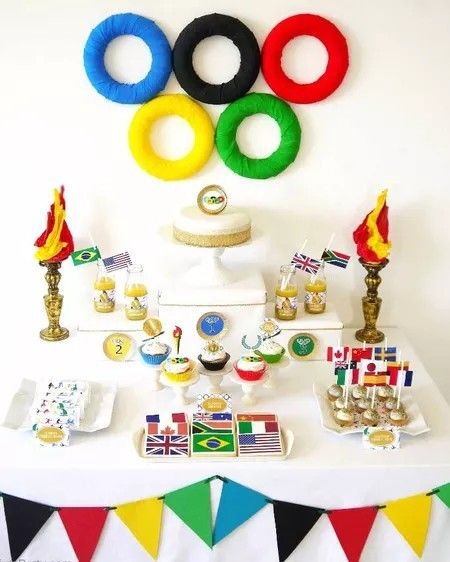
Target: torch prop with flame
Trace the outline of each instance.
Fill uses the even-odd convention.
[[[180,327],[176,326],[175,327],[173,334],[174,346],[176,350],[176,354],[178,355],[180,351],[180,345],[182,333],[182,329]]]

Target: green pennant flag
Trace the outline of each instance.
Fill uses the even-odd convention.
[[[438,488],[436,492],[437,497],[448,507],[450,508],[450,482],[448,483],[443,485]]]
[[[209,480],[205,480],[166,494],[163,502],[212,549],[213,545],[212,530],[212,518],[211,501],[210,484]]]
[[[95,261],[99,260],[101,257],[98,247],[95,246],[75,251],[71,255],[72,261],[75,266],[89,263]]]

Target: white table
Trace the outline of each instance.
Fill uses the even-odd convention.
[[[97,347],[105,335],[76,333],[66,341],[54,344],[38,341],[36,333],[23,334],[22,341],[30,342],[25,353],[15,352],[16,360],[8,371],[2,370],[2,392],[0,396],[0,415],[4,412],[22,377],[37,378],[49,375],[118,382],[119,388],[111,427],[93,434],[74,434],[70,448],[40,449],[29,435],[0,427],[0,489],[4,492],[54,505],[112,505],[164,493],[214,474],[224,475],[277,499],[330,508],[371,505],[425,491],[450,480],[450,410],[442,395],[400,331],[391,328],[387,333],[390,344],[400,346],[404,359],[410,358],[415,373],[413,393],[432,432],[416,437],[403,436],[401,450],[388,453],[379,453],[363,450],[360,435],[340,436],[323,431],[312,390],[313,381],[319,380],[330,384],[333,379],[331,365],[321,362],[293,362],[281,371],[277,390],[261,389],[259,402],[253,409],[242,405],[240,390],[226,378],[223,384],[225,391],[233,394],[235,411],[273,411],[279,413],[282,424],[295,432],[295,442],[291,456],[287,461],[267,462],[211,461],[200,459],[184,463],[155,463],[137,456],[131,435],[142,425],[146,413],[162,410],[173,400],[170,389],[153,393],[149,388],[146,365],[137,361],[118,364],[102,359]],[[189,561],[240,561],[245,548],[245,558],[266,562],[278,561],[273,519],[270,504],[211,551],[169,510],[165,509],[159,561]],[[361,560],[367,562],[392,560],[403,562],[418,560],[384,516],[379,513]],[[147,555],[117,518],[110,513],[94,562],[128,561],[149,561]],[[345,558],[327,518],[323,516],[289,560],[345,562]],[[58,517],[54,515],[26,552],[25,560],[76,560]],[[450,551],[450,511],[434,498],[429,537],[423,560],[431,562],[445,562]],[[3,526],[0,530],[0,559],[9,559]],[[202,376],[190,393],[207,389],[208,381]],[[345,330],[344,342],[355,345],[351,331]],[[221,484],[217,480],[213,485],[215,497]]]

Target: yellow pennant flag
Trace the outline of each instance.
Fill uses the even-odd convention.
[[[156,498],[152,498],[120,505],[115,510],[116,514],[128,528],[145,550],[155,559],[157,558],[159,546],[160,535],[163,505],[163,501]]]
[[[416,554],[420,557],[422,556],[427,536],[429,524],[431,508],[432,497],[424,494],[420,494],[387,503],[384,513],[409,544]]]

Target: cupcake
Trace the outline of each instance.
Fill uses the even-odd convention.
[[[393,397],[393,395],[394,391],[392,387],[388,385],[383,385],[378,388],[377,395],[379,400],[383,402],[385,401],[389,398]]]
[[[370,408],[371,404],[370,400],[364,397],[363,397],[358,400],[357,400],[355,405],[358,412],[361,413],[365,411]]]
[[[345,404],[346,401],[344,396],[339,396],[334,403],[334,408],[337,410],[341,409],[346,408],[350,411],[354,411],[355,407],[354,401],[349,398],[347,401],[347,407]]]
[[[338,424],[343,427],[353,425],[354,421],[354,413],[348,409],[344,408],[339,410],[338,410],[335,415],[335,419]]]
[[[272,339],[266,338],[256,352],[256,354],[261,356],[266,362],[270,364],[277,363],[281,360],[285,352],[285,348]]]
[[[171,347],[161,342],[155,341],[150,341],[139,346],[139,351],[144,362],[150,365],[158,366],[165,361],[171,352]]]
[[[230,357],[229,353],[225,352],[222,346],[212,340],[206,344],[198,358],[207,371],[218,371],[224,368]]]
[[[356,384],[352,389],[352,397],[356,400],[360,399],[361,398],[365,398],[367,394],[366,388],[362,385]]]
[[[343,395],[343,390],[341,386],[336,384],[333,384],[333,385],[329,387],[327,391],[327,395],[328,399],[332,402],[334,402],[340,397]]]
[[[167,359],[162,365],[162,372],[167,378],[169,380],[173,382],[184,382],[191,379],[195,371],[195,363],[187,357],[178,355],[176,355]]]
[[[393,410],[397,407],[397,399],[393,397],[390,397],[385,400],[383,404],[382,408],[385,413],[388,413]],[[402,404],[400,402],[400,406],[403,408]]]
[[[400,408],[395,408],[391,411],[389,415],[389,419],[391,424],[397,426],[403,426],[407,424],[408,422],[408,417],[403,407]]]
[[[234,367],[239,377],[247,381],[256,381],[261,379],[264,375],[266,371],[267,365],[265,361],[262,357],[255,354],[248,354],[242,356],[236,363],[235,361]]]
[[[364,412],[361,419],[362,423],[367,426],[377,426],[379,422],[379,415],[378,413],[375,409],[369,408],[364,411]]]

